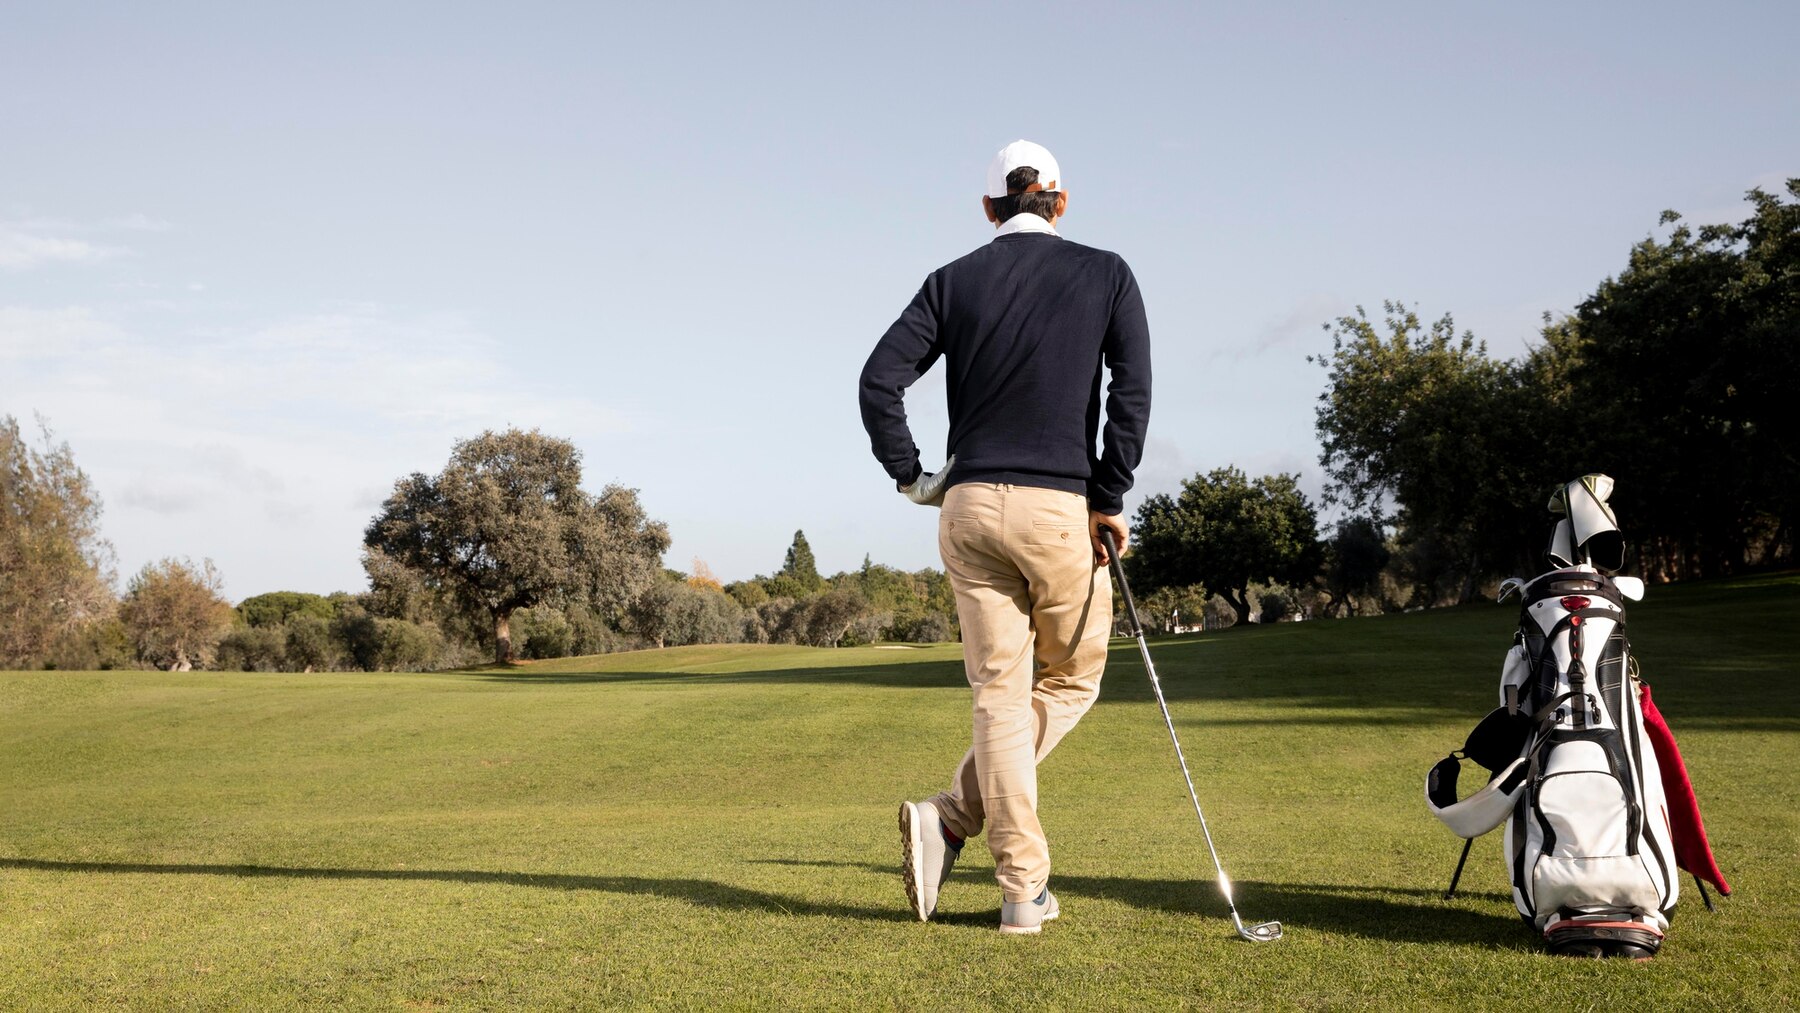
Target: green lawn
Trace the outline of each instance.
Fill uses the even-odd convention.
[[[977,1008],[1772,1009],[1800,1006],[1800,787],[1800,574],[1658,589],[1633,610],[1632,636],[1660,705],[1680,738],[1734,897],[1711,916],[1686,892],[1662,956],[1646,964],[1549,959],[1512,912],[1497,833],[1478,841],[1458,900],[1439,900],[1460,843],[1424,812],[1421,778],[1489,707],[1515,613],[1495,607],[1237,630],[1153,646],[1244,918],[1285,922],[1288,938],[1268,946],[1233,936],[1133,645],[1118,640],[1101,702],[1043,768],[1042,806],[1065,916],[1036,938],[999,937],[991,861],[978,841],[944,891],[941,922],[910,922],[896,872],[895,803],[938,789],[963,749],[969,720],[957,649],[695,648],[543,663],[518,671],[379,676],[0,672],[0,1008],[575,1008],[596,1006]]]

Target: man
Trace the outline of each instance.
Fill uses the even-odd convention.
[[[1098,693],[1111,627],[1111,588],[1099,528],[1110,528],[1122,550],[1127,535],[1122,502],[1142,453],[1150,399],[1149,339],[1142,301],[1132,274],[1120,256],[1061,239],[1054,224],[1067,210],[1068,190],[1056,160],[1040,145],[1018,140],[998,152],[988,170],[983,210],[998,231],[990,243],[933,273],[871,353],[860,379],[861,412],[875,454],[904,495],[921,504],[940,505],[939,546],[956,599],[974,705],[972,743],[946,790],[921,803],[903,802],[900,812],[904,884],[916,916],[927,920],[964,841],[986,830],[1003,896],[1000,931],[1011,934],[1035,933],[1060,910],[1048,886],[1051,858],[1037,814],[1036,766],[1091,706]],[[906,422],[903,392],[941,357],[946,361],[950,426],[945,467],[925,474]],[[1108,372],[1104,434],[1100,432],[1102,367]]]

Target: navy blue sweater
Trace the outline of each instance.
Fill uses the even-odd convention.
[[[998,482],[1084,493],[1092,510],[1119,514],[1142,453],[1150,406],[1151,378],[1148,330],[1142,300],[1130,269],[1120,256],[1043,233],[1021,232],[1003,236],[932,273],[868,358],[860,379],[861,415],[876,457],[900,486],[912,483],[921,473],[920,455],[906,423],[903,392],[941,357],[946,360],[950,426],[946,454],[957,458],[948,482]],[[1106,387],[1104,441],[1097,455],[1103,364],[1112,377]]]

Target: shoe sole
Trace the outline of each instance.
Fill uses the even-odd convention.
[[[1036,934],[1040,932],[1042,924],[1056,920],[1060,914],[1060,910],[1058,909],[1045,914],[1039,925],[1031,926],[1015,926],[1001,923],[999,930],[1001,934],[1014,935]]]
[[[1018,935],[1037,934],[1041,932],[1041,925],[1037,926],[1013,926],[1005,924],[1001,924],[999,930],[1001,934],[1008,935]]]
[[[929,921],[929,913],[923,909],[923,871],[915,859],[923,851],[923,842],[917,806],[909,802],[902,802],[899,809],[898,820],[902,844],[902,875],[909,903],[919,921]]]

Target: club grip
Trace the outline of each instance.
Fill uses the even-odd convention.
[[[1124,573],[1121,557],[1114,533],[1110,527],[1101,524],[1099,528],[1099,536],[1109,558],[1112,573],[1118,584],[1126,606],[1126,612],[1131,624],[1133,635],[1141,635],[1142,629],[1135,606],[1134,600]]]

